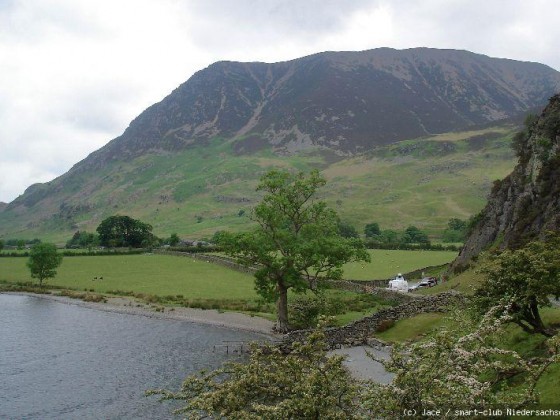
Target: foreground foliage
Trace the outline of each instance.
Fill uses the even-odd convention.
[[[462,311],[457,313],[451,327],[443,329],[430,338],[406,347],[399,345],[394,347],[389,361],[379,361],[395,375],[392,383],[387,385],[358,381],[350,377],[342,363],[342,356],[327,356],[325,334],[321,328],[311,333],[304,344],[296,344],[288,356],[271,346],[255,347],[247,364],[229,363],[216,371],[188,377],[178,392],[163,390],[148,391],[149,395],[161,395],[163,400],[179,400],[187,403],[175,412],[196,418],[218,418],[227,417],[243,419],[312,418],[338,419],[399,418],[406,412],[419,414],[426,410],[446,409],[451,411],[475,408],[480,410],[498,407],[522,408],[538,403],[537,383],[549,366],[560,361],[560,338],[556,336],[546,341],[548,356],[527,359],[504,345],[505,327],[511,320],[508,313],[511,301],[490,310],[479,323]]]
[[[476,291],[479,306],[484,313],[495,301],[506,296],[512,300],[511,311],[511,321],[515,323],[528,333],[540,333],[547,336],[551,336],[552,332],[547,330],[544,325],[539,312],[539,307],[550,306],[549,296],[560,297],[560,240],[558,236],[550,237],[544,242],[531,242],[525,248],[517,250],[506,250],[499,254],[488,256],[485,264],[480,271],[486,275],[486,280]]]
[[[323,331],[317,330],[310,335],[306,343],[295,345],[293,351],[288,355],[284,355],[276,348],[270,345],[259,347],[253,345],[249,363],[227,363],[221,368],[213,372],[190,376],[184,382],[180,391],[174,392],[163,390],[148,391],[149,395],[160,394],[163,400],[179,400],[187,402],[185,406],[175,411],[176,414],[185,414],[192,418],[204,418],[210,415],[216,418],[259,419],[299,418],[304,419],[355,419],[360,411],[356,397],[360,389],[342,365],[343,356],[327,357],[325,339]]]
[[[375,415],[388,418],[405,410],[413,410],[417,413],[444,408],[451,411],[475,408],[481,410],[498,407],[522,408],[539,402],[535,386],[547,368],[553,363],[559,361],[560,340],[558,336],[548,341],[550,357],[526,360],[519,353],[504,347],[505,325],[512,320],[509,313],[511,302],[491,309],[478,325],[463,312],[455,314],[455,323],[458,327],[441,330],[430,339],[415,343],[408,347],[397,345],[393,348],[391,359],[387,362],[381,361],[388,370],[395,373],[394,381],[388,385],[370,384],[366,391],[365,408]]]

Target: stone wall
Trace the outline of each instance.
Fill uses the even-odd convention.
[[[374,294],[385,299],[395,301],[398,303],[404,303],[422,297],[412,294],[399,292],[387,289],[387,283],[377,287],[378,281],[366,281],[344,280],[325,280],[326,284],[333,288],[359,293],[363,293]]]
[[[367,343],[371,336],[382,321],[389,320],[395,321],[422,313],[437,312],[445,312],[451,305],[464,303],[465,298],[462,294],[454,292],[446,292],[437,295],[413,298],[408,302],[395,307],[384,309],[370,316],[361,319],[342,327],[327,328],[325,332],[328,345],[331,349],[343,346],[350,346],[361,345]],[[286,334],[280,344],[280,348],[284,351],[289,352],[294,341],[302,342],[311,330],[299,330]]]
[[[165,255],[171,255],[175,256],[188,257],[206,262],[210,262],[227,267],[236,271],[250,274],[254,274],[257,268],[250,267],[246,267],[239,264],[232,259],[224,256],[213,255],[209,254],[199,253],[193,253],[173,251],[155,250],[154,249],[154,253]]]

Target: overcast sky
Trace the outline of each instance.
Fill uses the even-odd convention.
[[[556,0],[201,0],[0,0],[0,201],[10,202],[33,183],[48,181],[64,173],[74,164],[124,131],[130,121],[150,105],[159,101],[198,70],[220,60],[277,62],[327,50],[362,50],[380,47],[407,48],[424,46],[429,47],[463,49],[492,56],[540,62],[559,70],[560,3]]]

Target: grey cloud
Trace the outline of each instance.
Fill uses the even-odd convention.
[[[92,20],[80,7],[72,7],[70,3],[58,2],[56,6],[47,1],[43,3],[39,1],[27,3],[10,1],[3,5],[4,0],[0,0],[0,33],[5,41],[21,43],[28,42],[40,42],[46,33],[55,29],[68,35],[93,36],[100,33],[102,29],[97,21]]]
[[[290,41],[300,44],[320,42],[320,37],[334,33],[342,28],[348,16],[362,9],[366,9],[376,4],[377,0],[340,1],[332,0],[311,0],[307,1],[289,0],[280,1],[268,0],[257,1],[247,0],[228,2],[217,0],[196,0],[188,4],[189,10],[197,16],[189,30],[192,40],[199,46],[226,53],[232,48],[239,49],[261,48],[268,45],[273,49],[275,44]]]
[[[121,110],[136,99],[141,91],[141,87],[134,84],[129,84],[106,81],[93,86],[81,86],[79,90],[68,92],[58,99],[58,104],[49,113],[49,117],[72,126],[77,130],[99,132],[106,132],[108,141],[111,133],[116,133],[124,130],[122,114]]]
[[[357,0],[349,1],[327,0],[286,0],[282,1],[272,0],[243,0],[231,2],[225,2],[221,0],[196,0],[189,3],[189,8],[199,16],[210,18],[217,23],[232,23],[231,31],[235,31],[235,25],[238,24],[240,29],[255,27],[265,30],[276,29],[288,29],[297,33],[302,32],[307,33],[311,32],[319,34],[338,28],[344,20],[347,15],[376,3],[376,0]],[[286,37],[291,35],[287,32]]]

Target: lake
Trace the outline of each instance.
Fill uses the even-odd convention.
[[[0,418],[36,419],[119,418],[149,419],[172,418],[169,402],[159,403],[156,397],[144,397],[144,390],[155,388],[178,389],[184,377],[201,369],[218,367],[224,360],[238,360],[238,356],[226,355],[223,349],[213,352],[213,346],[228,341],[249,341],[263,339],[260,334],[186,322],[106,312],[30,296],[0,294]]]

